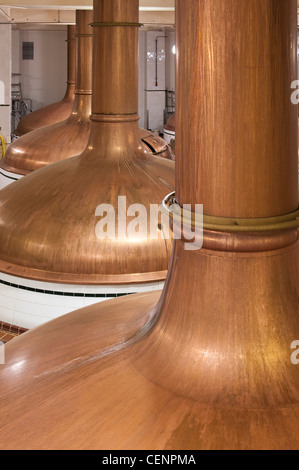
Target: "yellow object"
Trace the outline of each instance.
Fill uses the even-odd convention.
[[[3,159],[5,155],[5,141],[3,137],[3,136],[0,135],[0,138],[2,146],[2,152],[1,159]]]

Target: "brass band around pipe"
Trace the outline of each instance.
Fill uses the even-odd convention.
[[[289,229],[294,228],[299,228],[299,209],[292,213],[282,216],[266,218],[262,218],[244,219],[219,217],[204,215],[203,218],[203,226],[196,219],[196,213],[180,208],[180,211],[177,213],[172,210],[172,206],[176,203],[175,196],[175,192],[171,192],[163,201],[162,206],[163,211],[169,214],[173,221],[180,223],[183,222],[185,212],[191,215],[187,220],[191,220],[193,226],[202,228],[206,230],[210,230],[226,232],[251,232],[272,231]]]

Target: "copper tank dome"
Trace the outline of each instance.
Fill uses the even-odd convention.
[[[169,264],[172,244],[170,239],[150,238],[150,223],[146,235],[134,241],[125,236],[110,240],[98,240],[95,231],[97,223],[96,210],[100,204],[109,204],[118,209],[118,196],[126,196],[127,208],[134,204],[143,204],[149,213],[151,204],[160,205],[164,195],[174,188],[174,162],[146,153],[140,138],[138,124],[138,0],[123,1],[119,0],[96,0],[95,5],[94,37],[93,96],[90,139],[83,153],[33,172],[0,192],[1,219],[0,224],[0,271],[7,275],[34,280],[75,285],[109,285],[120,286],[133,284],[146,289],[149,283],[161,284],[165,280]],[[110,8],[110,4],[115,5],[115,10]]]
[[[289,86],[296,74],[296,0],[246,0],[230,0],[230,9],[223,0],[177,0],[178,82],[177,114],[178,118],[177,137],[177,201],[180,205],[204,203],[204,240],[203,250],[186,251],[183,240],[175,240],[171,268],[163,294],[145,294],[109,302],[73,313],[30,332],[8,344],[6,352],[7,364],[0,368],[2,410],[1,449],[7,449],[202,450],[230,449],[299,450],[299,366],[291,362],[295,339],[299,337],[299,272],[297,158],[297,113],[290,101]],[[165,208],[171,211],[171,198],[165,199]],[[221,122],[214,126],[216,114]],[[280,102],[271,103],[274,95]],[[201,87],[194,87],[200,78]]]
[[[13,133],[17,136],[21,136],[41,127],[47,126],[64,120],[68,118],[72,110],[75,96],[74,94],[75,88],[75,26],[69,25],[67,28],[67,89],[64,98],[58,102],[44,107],[28,115],[20,121],[16,129]]]

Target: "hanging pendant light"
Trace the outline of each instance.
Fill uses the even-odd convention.
[[[98,305],[67,315],[24,335],[7,346],[7,364],[0,369],[1,393],[5,423],[1,433],[2,449],[123,449],[186,450],[217,449],[299,449],[299,368],[294,340],[299,338],[299,275],[296,109],[290,103],[289,86],[295,75],[296,0],[230,1],[230,10],[222,0],[176,0],[177,33],[179,54],[177,74],[177,187],[176,200],[180,205],[204,203],[204,237],[203,250],[186,251],[186,240],[175,240],[171,268],[163,294],[144,294]],[[172,198],[165,199],[165,210],[172,212]],[[200,80],[201,87],[192,86]]]
[[[129,209],[134,203],[142,204],[149,213],[151,204],[159,205],[164,195],[174,188],[174,163],[146,152],[140,139],[138,124],[138,0],[123,1],[117,0],[97,0],[95,4],[93,87],[93,97],[90,138],[87,147],[81,155],[57,163],[32,173],[16,183],[5,188],[0,194],[1,217],[0,222],[0,317],[2,321],[26,328],[30,328],[51,318],[91,303],[126,294],[161,288],[166,277],[172,248],[171,240],[159,236],[163,231],[162,225],[156,240],[150,238],[151,226],[138,238],[116,233],[114,239],[101,240],[96,231],[100,218],[97,209],[100,204],[108,204],[117,209],[120,196],[127,198],[120,201]],[[43,314],[36,310],[43,304]],[[125,227],[133,220],[128,217]],[[117,5],[115,12],[109,5]]]
[[[59,102],[49,105],[29,114],[19,122],[17,128],[13,133],[19,137],[41,127],[47,126],[67,119],[72,111],[75,94],[74,96],[75,88],[75,26],[69,25],[67,28],[67,89],[64,98]]]

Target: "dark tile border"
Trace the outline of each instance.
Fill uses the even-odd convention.
[[[135,293],[119,293],[121,294],[115,293],[112,294],[108,293],[98,294],[80,293],[76,293],[64,292],[45,290],[33,288],[4,281],[0,279],[0,284],[19,289],[32,292],[36,292],[38,293],[51,295],[71,297],[92,298],[116,298],[134,294]]]
[[[14,178],[4,174],[0,171],[0,174],[4,177],[11,180],[16,181],[18,181],[18,178]]]

